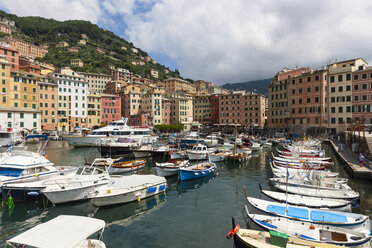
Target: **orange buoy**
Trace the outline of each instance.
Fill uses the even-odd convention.
[[[233,229],[232,228],[226,236],[227,239],[229,239],[235,235],[239,229],[241,227],[238,225],[236,225]]]
[[[310,229],[314,230],[315,228],[315,226],[314,225],[310,225]]]

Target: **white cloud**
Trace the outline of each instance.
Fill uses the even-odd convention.
[[[200,78],[217,82],[236,82],[273,76],[276,72],[285,66],[311,66],[319,68],[327,63],[330,58],[347,59],[357,57],[372,58],[369,43],[372,37],[369,26],[372,20],[370,13],[372,3],[365,1],[321,1],[274,0],[254,1],[236,0],[232,1],[196,0],[164,0],[154,4],[150,11],[141,16],[136,15],[127,20],[129,28],[127,34],[133,43],[149,52],[161,52],[166,54],[177,61],[180,71],[185,77]]]
[[[310,66],[316,69],[326,64],[330,58],[346,59],[362,57],[368,61],[372,58],[369,44],[372,37],[370,30],[372,2],[360,0],[353,1],[343,0],[316,0],[310,1],[302,0],[263,0],[257,1],[235,0],[202,0],[60,0],[56,1],[42,0],[33,0],[23,1],[19,0],[5,1],[0,0],[0,6],[20,16],[37,15],[58,20],[81,19],[104,25],[106,29],[112,28],[118,31],[121,26],[128,27],[120,33],[125,35],[137,46],[152,54],[164,54],[177,62],[178,69],[184,77],[209,80],[219,83],[224,82],[237,82],[270,77],[284,67],[299,66]]]

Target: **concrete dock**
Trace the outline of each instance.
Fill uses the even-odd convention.
[[[332,140],[326,139],[322,141],[329,143],[334,151],[337,157],[344,162],[346,166],[345,167],[347,171],[352,177],[362,179],[372,180],[372,166],[370,162],[365,159],[365,164],[364,166],[360,166],[358,157],[348,148],[343,148],[345,149],[340,150]]]

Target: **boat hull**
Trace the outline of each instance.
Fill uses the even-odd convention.
[[[135,158],[140,158],[151,157],[151,153],[148,151],[142,151],[134,150],[133,153]]]
[[[38,187],[20,188],[14,187],[2,186],[1,189],[2,194],[4,200],[7,200],[10,194],[12,197],[14,202],[21,202],[35,200],[40,198],[41,197],[41,193],[40,191],[46,187]]]
[[[174,168],[164,168],[156,166],[155,165],[154,169],[156,172],[158,176],[162,176],[165,177],[177,175],[179,169],[178,167]]]
[[[190,168],[186,169],[181,169],[179,170],[180,180],[183,181],[195,179],[205,177],[212,174],[217,166],[213,165],[206,169],[194,169],[194,170]]]
[[[188,153],[188,156],[189,160],[207,160],[208,158],[208,154],[204,154],[198,153],[200,154],[192,153]]]
[[[143,187],[139,189],[133,191],[121,190],[108,190],[103,194],[98,197],[92,197],[91,201],[94,205],[99,207],[126,203],[143,199],[164,192],[166,188],[166,182],[162,182],[149,186],[151,187]]]

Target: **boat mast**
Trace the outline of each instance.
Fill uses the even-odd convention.
[[[237,146],[237,123],[235,126],[235,138],[234,151],[234,155],[235,157]]]
[[[197,170],[198,168],[198,151],[199,137],[199,128],[198,126],[197,138],[196,153],[196,160]]]

